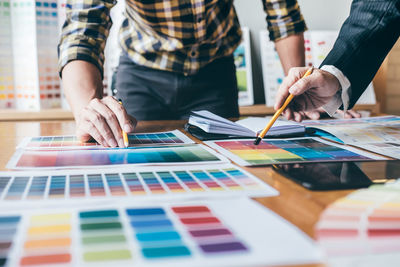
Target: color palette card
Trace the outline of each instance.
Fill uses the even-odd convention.
[[[0,243],[2,248],[1,261],[3,266],[37,266],[41,265],[62,266],[189,266],[242,266],[315,263],[320,261],[321,257],[320,251],[311,239],[295,227],[264,207],[246,198],[236,198],[217,201],[200,201],[181,203],[166,203],[150,205],[128,204],[66,208],[17,211],[0,213]]]
[[[353,148],[329,142],[319,138],[293,138],[291,139],[276,139],[264,140],[258,145],[254,145],[254,139],[223,140],[219,141],[207,141],[206,144],[215,149],[238,164],[244,166],[279,164],[294,163],[321,162],[346,161],[362,161],[384,159],[384,158]]]
[[[81,203],[82,200],[99,201],[108,202],[112,200],[129,200],[140,201],[145,200],[164,201],[168,199],[185,199],[197,197],[246,196],[258,197],[275,196],[279,193],[274,189],[246,171],[231,164],[222,164],[217,166],[203,165],[194,166],[144,167],[127,167],[115,169],[108,169],[87,171],[77,170],[49,171],[34,172],[30,171],[8,172],[0,172],[0,201],[6,201],[11,205],[36,206],[39,201],[43,205],[63,205],[64,201]]]
[[[367,143],[396,142],[400,142],[400,117],[394,116],[381,116],[379,117],[372,117],[348,119],[320,120],[303,121],[302,124],[307,127],[322,130],[335,136],[345,143],[345,144],[358,145],[362,148],[362,144]]]
[[[96,148],[104,148],[96,142],[82,142],[75,136],[40,136],[38,137],[30,137],[24,138],[22,142],[18,145],[17,149],[42,150],[46,150],[53,149],[57,150],[70,149],[83,149],[87,148],[91,149]],[[144,146],[165,145],[194,144],[195,142],[178,130],[173,131],[150,133],[140,133],[128,134],[129,144],[130,147]]]
[[[358,190],[344,198],[339,199],[328,207],[321,216],[315,231],[319,242],[330,256],[365,255],[391,253],[400,253],[400,180],[380,185],[374,185],[367,189]]]
[[[17,150],[8,163],[6,168],[13,169],[55,169],[78,168],[90,168],[109,167],[133,165],[164,165],[201,164],[226,163],[228,160],[214,151],[202,145],[183,145],[181,146],[163,146],[139,148],[111,149],[95,149],[73,150]]]

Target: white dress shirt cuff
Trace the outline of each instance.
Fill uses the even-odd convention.
[[[338,109],[339,107],[343,105],[343,110],[346,111],[348,110],[350,100],[349,91],[351,84],[349,80],[347,78],[339,69],[332,65],[325,65],[320,68],[320,69],[328,72],[335,76],[338,80],[341,86],[341,88],[329,102],[322,107],[330,116],[333,116]]]

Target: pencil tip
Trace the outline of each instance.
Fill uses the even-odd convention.
[[[261,139],[260,137],[256,137],[258,138],[254,141],[254,145],[258,145],[260,143]]]

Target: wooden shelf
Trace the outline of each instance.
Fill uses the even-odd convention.
[[[74,118],[72,112],[68,110],[62,109],[46,109],[48,110],[32,111],[7,110],[0,110],[0,121],[34,121],[67,120],[73,120]]]
[[[73,120],[74,118],[72,112],[68,110],[60,109],[50,109],[38,111],[26,111],[8,110],[0,110],[0,121],[43,121],[66,120]],[[274,110],[272,107],[268,107],[263,104],[257,104],[259,105],[245,106],[240,107],[240,116],[263,116],[270,115],[274,114]],[[355,108],[357,110],[366,110],[371,112],[375,114],[379,113],[379,103],[374,105],[356,105]]]

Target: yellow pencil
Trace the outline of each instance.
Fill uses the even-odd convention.
[[[122,134],[125,147],[128,147],[129,145],[129,141],[127,133],[123,130],[122,129]],[[118,100],[119,104],[123,105],[122,104],[122,101],[120,99]]]
[[[254,142],[254,145],[258,145],[270,129],[273,125],[277,119],[285,109],[292,100],[294,96],[295,95],[290,94],[289,95],[284,103],[275,113],[269,122],[265,127],[261,133],[259,134]],[[303,76],[302,78],[309,76],[311,74],[312,74],[314,68],[312,66],[311,68],[307,70],[307,71]]]

